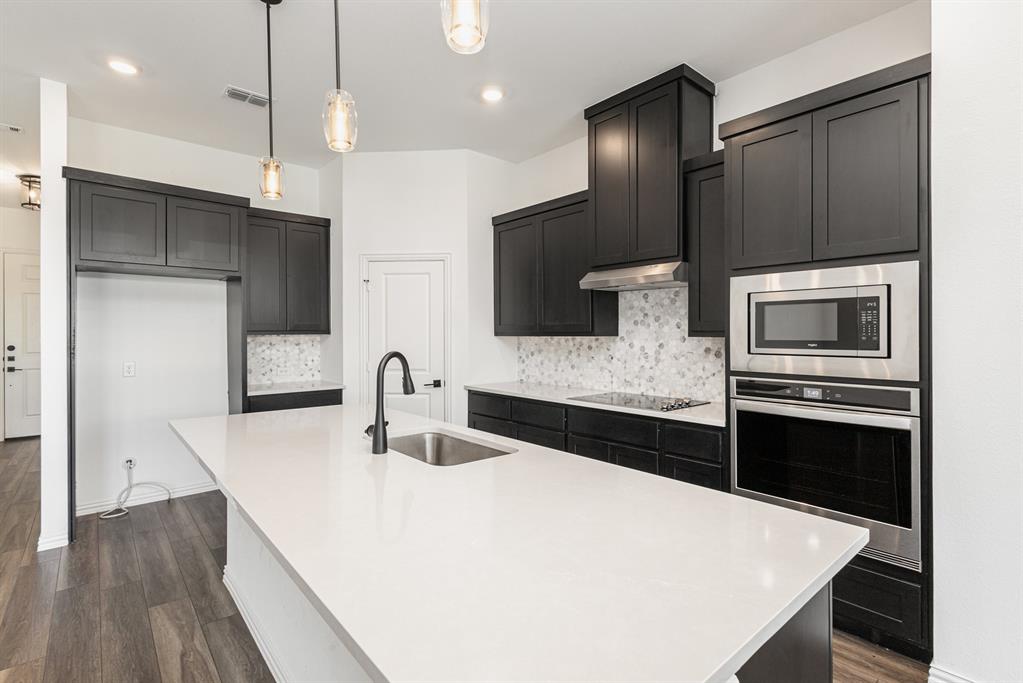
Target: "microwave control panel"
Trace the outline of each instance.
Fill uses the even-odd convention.
[[[863,350],[880,350],[881,305],[879,296],[858,297],[858,349]]]

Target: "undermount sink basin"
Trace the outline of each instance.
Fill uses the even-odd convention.
[[[468,438],[462,435],[440,430],[433,430],[389,438],[388,448],[431,465],[446,466],[462,464],[513,453],[516,449],[504,447],[493,443]]]

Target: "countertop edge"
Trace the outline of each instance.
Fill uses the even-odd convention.
[[[272,383],[258,383],[247,386],[246,393],[248,397],[257,396],[278,395],[296,393],[305,393],[321,391],[329,391],[346,390],[346,385],[328,381],[316,380],[304,382],[283,382],[276,386]]]
[[[549,396],[543,396],[523,390],[517,391],[505,388],[497,388],[492,384],[466,384],[462,388],[469,391],[514,397],[550,403],[557,403],[582,408],[642,416],[650,418],[689,423],[722,428],[726,428],[726,417],[714,418],[695,416],[691,414],[686,414],[686,410],[671,412],[659,412],[579,401],[568,398],[553,398]],[[581,392],[600,393],[600,390],[578,388]]]

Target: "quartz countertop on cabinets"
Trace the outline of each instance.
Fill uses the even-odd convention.
[[[342,390],[346,388],[344,384],[321,380],[300,381],[250,384],[247,388],[247,396],[253,396],[332,390]]]
[[[864,546],[869,534],[862,528],[541,447],[397,411],[388,411],[390,437],[433,428],[517,449],[515,453],[455,466],[432,466],[396,452],[375,456],[362,431],[372,418],[365,408],[353,405],[176,420],[170,426],[258,532],[329,626],[387,681],[723,681],[733,674]]]
[[[714,400],[708,404],[680,410],[666,412],[654,411],[579,401],[577,397],[609,392],[608,390],[512,381],[500,383],[464,385],[465,390],[564,404],[578,407],[639,415],[719,427],[725,427],[726,423],[724,402]],[[693,396],[694,400],[700,396]]]

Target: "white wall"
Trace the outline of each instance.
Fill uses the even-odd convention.
[[[1023,4],[988,0],[967,3],[940,1],[933,3],[932,121],[933,345],[934,387],[934,468],[933,472],[935,603],[933,681],[952,681],[946,672],[974,681],[1023,681],[1023,345],[1023,98]],[[963,320],[982,321],[983,338],[964,333]]]
[[[506,186],[510,191],[504,192],[504,200],[494,207],[497,214],[521,208],[569,194],[588,189],[588,145],[587,138],[583,137],[542,154],[511,166],[511,182]]]
[[[39,550],[66,545],[68,532],[67,465],[68,434],[67,429],[67,245],[66,188],[61,173],[67,159],[67,90],[64,84],[40,78],[40,159],[42,189],[40,218],[41,304],[41,382],[43,386],[41,412],[41,502]]]
[[[253,206],[270,209],[315,215],[319,211],[317,170],[283,161],[285,170],[284,196],[278,201],[263,200],[259,192],[258,160],[262,148],[255,147],[251,156],[71,117],[69,121],[69,140],[68,157],[70,166],[241,196],[249,197]]]
[[[38,250],[40,235],[40,212],[19,208],[0,207],[0,249],[17,250]]]
[[[930,51],[930,1],[918,0],[909,4],[833,35],[717,83],[717,97],[715,103],[715,139],[718,124],[919,56]],[[716,140],[715,149],[723,145]]]
[[[78,276],[77,379],[76,447],[77,504],[80,514],[107,509],[127,480],[123,462],[128,457],[137,459],[136,480],[162,482],[180,495],[213,487],[212,481],[167,426],[167,420],[228,413],[228,386],[224,281],[84,273]],[[148,500],[161,495],[157,489],[142,488],[133,499]],[[122,362],[136,362],[136,377],[123,378]]]

